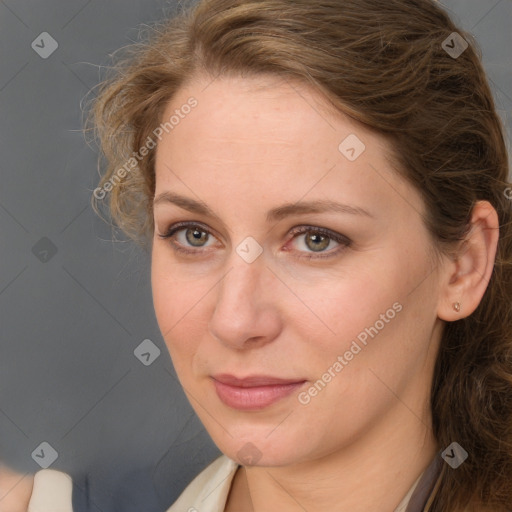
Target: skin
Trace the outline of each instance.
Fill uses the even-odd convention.
[[[28,507],[33,487],[33,483],[34,479],[33,475],[23,475],[16,472],[5,466],[0,463],[0,512],[26,512]]]
[[[349,510],[353,512],[372,510],[393,511],[439,449],[430,429],[429,390],[443,324],[471,314],[481,299],[492,271],[498,234],[496,211],[486,202],[477,203],[473,215],[474,231],[458,257],[433,257],[432,241],[421,218],[425,211],[421,195],[398,175],[387,159],[390,149],[387,141],[341,114],[330,114],[321,95],[308,87],[262,76],[255,78],[196,78],[181,89],[166,107],[165,120],[192,95],[199,101],[197,107],[161,140],[156,151],[156,196],[169,191],[206,203],[218,217],[191,212],[164,200],[154,205],[155,233],[152,250],[152,287],[156,317],[186,395],[217,446],[227,456],[242,463],[238,453],[249,441],[258,449],[259,461],[236,472],[226,508],[228,512]],[[299,403],[297,392],[262,410],[244,412],[229,407],[219,400],[210,375],[227,373],[240,377],[257,374],[307,380],[301,391],[309,389],[349,348],[353,340],[398,301],[402,309],[306,406]],[[269,224],[265,218],[267,211],[284,204],[325,198],[366,209],[372,217],[342,213],[297,214]],[[174,223],[187,221],[199,223],[211,233],[200,247],[187,243],[186,228],[175,235],[175,243],[196,253],[186,256],[174,249],[171,240],[160,238]],[[315,236],[314,227],[326,228],[351,239],[349,247],[333,241],[318,253],[305,242]],[[338,151],[338,146],[349,134],[356,134],[367,148],[353,163]],[[235,248],[249,236],[257,240],[264,252],[252,263],[245,262]],[[296,226],[310,226],[310,231],[295,235],[289,233]],[[458,314],[451,305],[457,301],[463,305]]]

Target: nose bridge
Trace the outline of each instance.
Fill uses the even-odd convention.
[[[262,280],[266,280],[265,273],[269,271],[265,267],[262,257],[257,260],[249,264],[234,252],[230,262],[229,270],[219,284],[216,311],[224,314],[225,310],[242,315],[253,314],[258,307],[258,303],[262,304],[264,297],[264,290],[262,284]]]
[[[272,299],[272,290],[268,289],[271,274],[267,268],[263,257],[260,256],[250,263],[242,257],[234,251],[229,262],[229,270],[221,280],[218,285],[215,308],[209,323],[210,330],[214,337],[224,343],[240,349],[248,339],[270,340],[278,330],[278,315]]]

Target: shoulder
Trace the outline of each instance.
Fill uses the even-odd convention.
[[[181,494],[178,499],[166,512],[193,512],[197,511],[206,512],[223,512],[232,481],[239,464],[226,456],[222,455],[216,459],[197,475]]]

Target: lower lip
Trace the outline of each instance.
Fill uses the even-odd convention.
[[[244,388],[225,384],[213,379],[217,394],[222,402],[230,407],[240,410],[257,410],[265,408],[286,397],[303,386],[304,382],[291,383],[287,384],[249,387]]]

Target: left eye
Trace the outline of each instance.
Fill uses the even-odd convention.
[[[292,242],[296,242],[299,247],[299,252],[309,253],[305,257],[309,258],[330,256],[337,253],[344,248],[350,246],[351,242],[348,238],[342,235],[323,228],[305,227],[300,227],[291,231],[295,235]],[[334,241],[335,245],[332,251],[326,251],[327,247],[329,249]],[[318,253],[320,256],[314,256],[313,253]]]
[[[313,231],[309,231],[298,235],[293,240],[300,240],[303,235],[304,237],[302,241],[302,246],[315,252],[322,252],[327,249],[333,240],[329,236]]]

